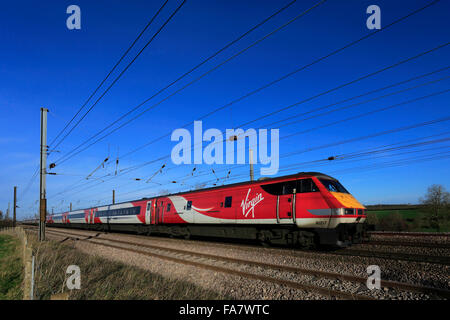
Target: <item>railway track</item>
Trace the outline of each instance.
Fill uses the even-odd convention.
[[[371,300],[375,298],[364,295],[350,293],[310,284],[297,282],[259,274],[237,270],[221,266],[213,265],[218,262],[249,266],[311,276],[315,277],[346,281],[362,284],[366,284],[367,279],[362,277],[337,273],[308,269],[292,266],[274,264],[210,254],[193,251],[171,248],[164,246],[140,243],[129,241],[105,238],[99,238],[103,234],[98,232],[95,236],[70,232],[51,230],[47,230],[48,233],[69,239],[84,241],[97,245],[115,249],[124,250],[173,262],[180,263],[210,270],[278,284],[302,290],[311,291],[319,294],[338,298],[364,300]],[[383,287],[422,293],[444,298],[450,298],[450,290],[393,281],[381,280],[381,286]],[[212,263],[204,263],[205,258]],[[151,252],[142,250],[142,248],[153,251]]]
[[[398,241],[378,240],[369,240],[371,241],[361,243],[364,245],[372,245],[393,246],[415,247],[424,248],[433,248],[450,249],[450,244],[437,243],[425,242],[420,242],[402,241]]]
[[[446,265],[450,265],[450,257],[445,256],[427,255],[422,255],[416,254],[395,252],[377,251],[368,250],[346,249],[330,252],[327,253],[338,255],[374,258],[380,259],[399,260],[415,262],[422,262],[439,264]]]
[[[338,256],[346,256],[385,259],[386,260],[397,260],[424,263],[432,263],[444,265],[450,265],[450,257],[444,256],[423,255],[408,253],[403,253],[368,250],[360,250],[348,248],[334,251],[318,251],[322,254],[326,254]],[[445,244],[438,244],[438,245],[427,243],[420,243],[396,241],[371,241],[362,244],[365,245],[370,245],[379,244],[388,246],[392,245],[397,246],[427,247],[434,248],[450,248]],[[294,256],[298,256],[296,252],[307,253],[315,252],[311,250],[296,249],[296,250],[281,248],[276,248],[281,251],[277,254],[281,255],[285,255],[287,250],[289,255]],[[253,250],[253,248],[260,248],[260,245],[254,244],[240,244],[238,248],[244,248],[244,250]],[[221,243],[208,244],[220,247],[236,247],[236,245]],[[147,238],[152,238],[148,236],[129,235],[137,238],[138,239],[142,237]],[[173,239],[167,238],[167,240],[175,240]]]
[[[431,237],[429,238],[438,237],[450,237],[450,233],[441,233],[421,232],[400,232],[380,231],[369,231],[368,233],[369,235],[386,236],[400,236],[421,237]]]

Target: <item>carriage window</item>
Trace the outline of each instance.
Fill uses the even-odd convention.
[[[285,195],[289,194],[293,194],[295,188],[296,190],[297,186],[297,181],[289,181],[284,183],[283,182],[283,187],[282,194]]]
[[[151,206],[151,202],[148,202],[147,205],[147,211],[150,211]]]
[[[277,183],[273,184],[261,185],[261,188],[266,192],[272,195],[281,195],[282,193],[282,183]]]
[[[192,205],[192,201],[188,201],[187,203],[186,210],[191,210]]]
[[[298,190],[298,192],[304,193],[313,192],[318,192],[319,190],[318,188],[312,179],[303,179],[299,181],[299,185],[300,187]]]
[[[332,192],[349,193],[337,180],[325,179],[319,179],[319,180],[324,186],[328,191]]]
[[[169,202],[167,205],[167,210],[165,211],[169,212],[171,208],[171,204]]]
[[[286,181],[288,182],[274,183],[276,184],[261,185],[261,188],[266,192],[273,195],[284,195],[293,194],[294,187],[295,188],[296,188],[298,193],[299,191],[297,185],[297,181]]]
[[[229,197],[225,197],[225,206],[223,207],[228,208],[232,206],[232,198],[230,195]]]

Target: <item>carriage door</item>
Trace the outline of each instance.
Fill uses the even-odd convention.
[[[282,223],[290,222],[294,222],[294,213],[295,203],[296,181],[287,181],[289,182],[280,183],[279,194],[277,198],[277,204],[279,221]]]
[[[147,204],[146,208],[145,223],[148,224],[152,224],[152,201],[148,201]]]
[[[162,200],[160,203],[160,211],[158,223],[163,223],[164,211],[164,203]]]
[[[94,223],[94,210],[92,207],[89,217],[89,223],[92,224]]]
[[[155,215],[154,224],[158,224],[162,223],[163,219],[164,206],[164,202],[162,201],[156,201],[155,199]]]
[[[159,214],[160,208],[158,204],[159,203],[156,199],[155,202],[154,207],[155,205],[154,212],[152,222],[152,224],[157,224],[159,219]]]

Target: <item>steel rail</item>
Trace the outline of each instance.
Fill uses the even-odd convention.
[[[438,233],[418,232],[401,232],[381,231],[372,231],[368,232],[369,235],[384,236],[403,236],[422,237],[450,237],[450,233]]]
[[[372,245],[393,246],[401,246],[412,247],[435,248],[450,249],[450,244],[446,243],[423,242],[398,241],[372,240],[367,241],[369,242],[363,242],[362,245]]]
[[[340,251],[328,252],[328,253],[336,255],[351,256],[373,258],[381,259],[398,260],[408,261],[415,262],[422,262],[438,264],[446,265],[450,265],[450,257],[445,257],[433,255],[423,255],[406,253],[392,252],[374,251],[351,249],[338,250]]]

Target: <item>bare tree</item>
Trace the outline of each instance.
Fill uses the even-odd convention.
[[[0,210],[0,220],[3,220],[3,211]]]
[[[431,213],[430,219],[432,223],[436,225],[436,226],[439,231],[439,223],[438,221],[440,214],[444,212],[448,207],[450,203],[450,193],[446,191],[445,187],[441,185],[434,184],[428,188],[425,198],[421,199],[422,203],[427,206]]]

